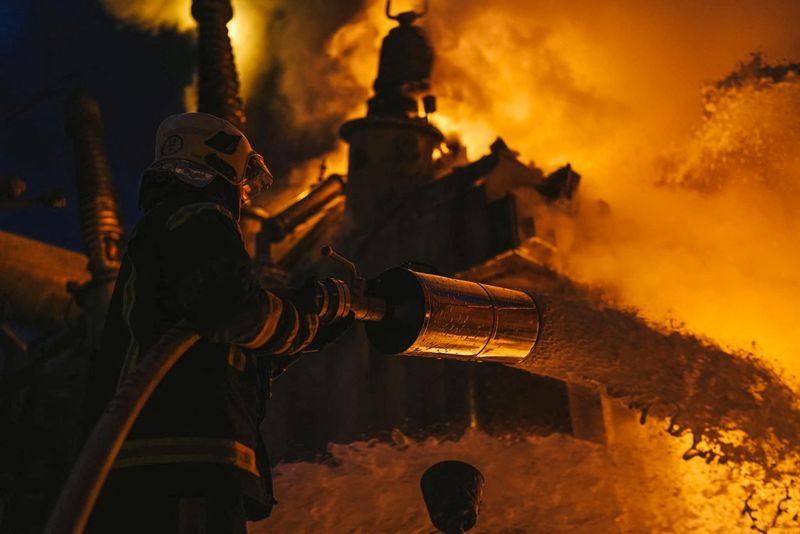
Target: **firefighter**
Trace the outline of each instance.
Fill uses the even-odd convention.
[[[269,381],[312,342],[318,329],[318,318],[291,301],[263,289],[243,244],[238,222],[241,207],[273,180],[261,155],[254,151],[241,131],[221,118],[202,113],[183,113],[166,118],[157,130],[155,163],[143,173],[139,202],[144,215],[130,237],[111,302],[99,355],[89,369],[86,423],[94,423],[123,377],[134,369],[142,355],[176,322],[187,320],[202,337],[174,367],[152,395],[123,446],[89,522],[88,532],[102,532],[244,534],[246,521],[267,518],[273,505],[270,470],[259,431]]]

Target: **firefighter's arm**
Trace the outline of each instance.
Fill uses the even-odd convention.
[[[313,340],[318,328],[317,316],[301,313],[293,303],[262,289],[242,241],[238,226],[229,213],[217,204],[203,203],[184,207],[168,219],[164,251],[167,268],[166,280],[168,284],[171,303],[179,314],[193,325],[201,335],[214,341],[230,343],[272,354],[294,354],[301,351]]]

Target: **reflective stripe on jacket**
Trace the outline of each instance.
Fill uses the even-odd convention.
[[[250,514],[251,520],[267,515],[272,504],[270,472],[258,429],[263,416],[269,365],[242,351],[283,335],[278,331],[284,306],[278,297],[262,289],[243,244],[239,227],[229,210],[201,190],[173,195],[148,211],[137,225],[127,247],[109,309],[101,349],[89,366],[86,423],[90,429],[115,391],[121,376],[135,368],[139,360],[175,322],[186,319],[202,337],[176,364],[153,393],[131,431],[114,468],[176,464],[210,466],[228,465],[243,494],[261,505],[261,510]]]
[[[240,442],[222,439],[188,437],[190,438],[164,438],[129,440],[125,442],[113,466],[114,469],[136,466],[176,463],[209,463],[231,465],[248,472],[257,477],[261,476],[256,460],[256,452]]]

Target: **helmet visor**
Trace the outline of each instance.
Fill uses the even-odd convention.
[[[248,203],[262,191],[270,186],[273,182],[273,177],[266,164],[262,156],[256,152],[251,152],[246,165],[242,183],[242,190],[245,203]]]

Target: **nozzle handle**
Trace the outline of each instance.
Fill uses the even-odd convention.
[[[324,246],[321,251],[322,255],[330,258],[338,262],[344,266],[349,270],[352,275],[354,280],[358,280],[359,276],[357,268],[355,264],[346,258],[337,253],[331,246]]]

